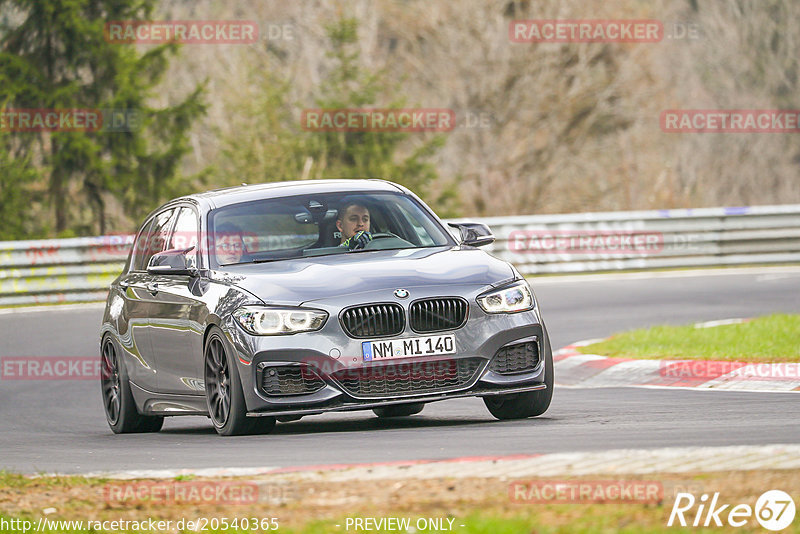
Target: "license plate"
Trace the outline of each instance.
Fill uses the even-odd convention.
[[[389,341],[368,341],[362,342],[363,361],[373,361],[397,358],[402,358],[424,356],[431,356],[455,353],[455,335],[450,335],[435,336],[401,339],[396,339]]]

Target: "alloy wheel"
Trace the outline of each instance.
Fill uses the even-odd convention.
[[[211,416],[216,426],[224,426],[228,419],[231,405],[230,390],[231,385],[229,368],[225,350],[220,339],[216,337],[212,337],[207,345],[205,359],[205,381]]]
[[[103,346],[102,355],[102,373],[101,377],[105,411],[111,424],[114,425],[119,421],[120,411],[120,380],[118,360],[113,343],[108,339]]]

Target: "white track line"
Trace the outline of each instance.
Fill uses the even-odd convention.
[[[29,313],[53,311],[83,311],[104,309],[105,305],[105,302],[94,302],[90,303],[73,304],[55,305],[30,306],[6,308],[0,308],[0,315],[23,313]]]

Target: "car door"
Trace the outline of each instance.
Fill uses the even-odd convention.
[[[154,252],[152,250],[157,242],[154,237],[161,228],[170,221],[172,210],[155,215],[145,222],[135,240],[128,271],[119,280],[120,291],[123,301],[121,319],[118,323],[120,341],[127,356],[126,360],[129,378],[134,384],[148,391],[158,391],[158,368],[151,343],[149,318],[152,312],[153,296],[150,290],[151,277],[146,271],[147,262]]]
[[[153,276],[153,305],[150,317],[150,336],[159,371],[159,391],[164,393],[197,395],[204,394],[202,347],[205,316],[205,306],[197,291],[197,286],[189,275],[160,274]],[[197,246],[199,234],[199,219],[196,211],[191,206],[181,206],[176,216],[176,221],[166,246],[166,250],[185,249],[191,246],[196,247],[188,255],[197,267]]]

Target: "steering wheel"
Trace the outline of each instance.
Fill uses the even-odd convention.
[[[379,245],[375,245],[383,239],[393,239],[397,241],[397,246],[401,248],[412,247],[412,243],[405,240],[395,234],[387,232],[378,233],[372,234],[373,239],[364,247],[364,250],[380,250],[384,248]],[[396,246],[393,244],[389,244],[390,248]]]
[[[399,238],[399,236],[389,232],[385,232],[381,233],[373,233],[372,236],[372,240],[384,238]]]

